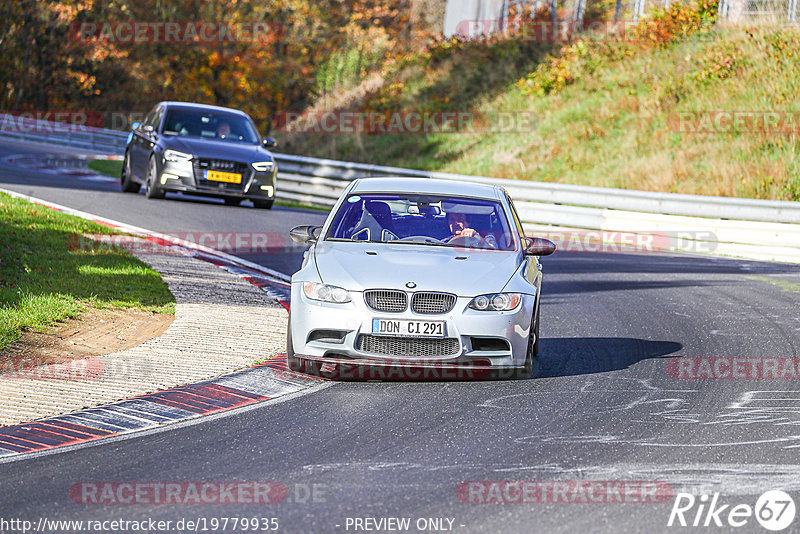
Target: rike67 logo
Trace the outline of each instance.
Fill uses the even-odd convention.
[[[778,490],[772,490],[766,492],[759,497],[754,506],[745,503],[733,505],[729,504],[719,504],[719,493],[715,493],[711,496],[704,494],[697,496],[687,493],[677,493],[668,521],[667,526],[694,527],[707,527],[711,526],[739,528],[749,524],[754,517],[763,528],[772,531],[780,531],[785,529],[793,523],[796,512],[795,504],[793,498],[785,492]]]

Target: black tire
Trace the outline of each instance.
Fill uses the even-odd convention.
[[[129,152],[126,151],[124,158],[121,176],[121,188],[124,193],[138,193],[142,185],[133,180]]]
[[[520,379],[525,379],[531,377],[535,366],[538,370],[538,364],[539,342],[540,338],[539,334],[540,318],[540,307],[537,299],[537,307],[535,313],[533,331],[533,335],[529,337],[526,355],[526,358],[524,366],[515,370],[515,378]]]
[[[155,158],[151,157],[149,163],[145,188],[145,194],[148,199],[164,199],[165,193],[160,186],[157,175],[157,164]]]
[[[287,327],[287,334],[286,351],[288,368],[292,371],[298,372],[302,372],[302,361],[296,357],[293,349],[293,345],[291,333],[291,315],[290,315]]]
[[[224,200],[225,205],[230,206],[239,206],[242,201],[242,199],[230,197],[225,197]]]
[[[535,324],[534,331],[536,340],[535,341],[532,350],[532,355],[535,359],[539,355],[540,343],[540,317],[541,307],[539,303],[537,306]]]
[[[271,200],[253,200],[253,204],[255,208],[262,209],[268,209],[266,210],[272,209],[274,203],[274,199],[269,199]]]

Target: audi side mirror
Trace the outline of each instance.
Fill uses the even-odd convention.
[[[544,256],[552,254],[556,251],[556,245],[551,241],[543,238],[533,237],[526,237],[525,239],[526,245],[524,253],[525,255],[538,256]]]
[[[274,138],[268,137],[267,137],[263,139],[262,143],[265,148],[271,148],[277,146],[277,142]]]
[[[305,225],[297,226],[291,229],[289,233],[290,237],[294,242],[302,244],[308,244],[315,243],[319,237],[319,233],[322,227],[321,226]]]

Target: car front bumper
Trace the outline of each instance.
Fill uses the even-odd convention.
[[[275,199],[277,167],[273,166],[272,170],[264,172],[259,172],[250,168],[243,174],[241,184],[231,184],[223,182],[216,182],[203,179],[201,171],[194,168],[191,162],[176,162],[164,161],[159,174],[159,187],[165,191],[184,192],[206,196],[248,199]]]
[[[410,309],[402,313],[387,313],[374,311],[367,306],[361,292],[350,292],[351,302],[343,304],[324,303],[308,299],[303,292],[301,282],[293,282],[291,292],[291,332],[293,349],[296,357],[303,360],[313,368],[331,368],[331,364],[347,369],[362,366],[384,369],[384,376],[395,370],[401,377],[414,378],[409,372],[396,369],[419,369],[421,374],[440,372],[445,374],[451,369],[468,369],[480,374],[484,371],[517,368],[525,364],[536,299],[535,295],[524,295],[520,304],[515,310],[504,312],[482,312],[466,307],[473,297],[458,297],[452,312],[439,315],[414,313]],[[372,319],[404,319],[445,321],[445,338],[452,349],[441,355],[430,355],[430,347],[444,343],[426,338],[373,336]],[[377,353],[359,349],[359,336],[381,337],[372,346],[381,346],[381,352]],[[393,354],[382,347],[392,347],[397,339],[403,340],[404,347],[412,347],[402,355]]]

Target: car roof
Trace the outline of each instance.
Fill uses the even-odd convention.
[[[394,177],[387,177],[361,178],[355,180],[351,193],[407,193],[438,194],[500,200],[502,196],[502,190],[496,186],[471,182],[466,182],[451,180],[428,178]]]
[[[165,101],[158,104],[161,105],[165,105],[169,107],[180,108],[203,110],[216,111],[238,114],[244,116],[249,116],[242,111],[237,109],[219,106],[188,102],[174,101]]]

